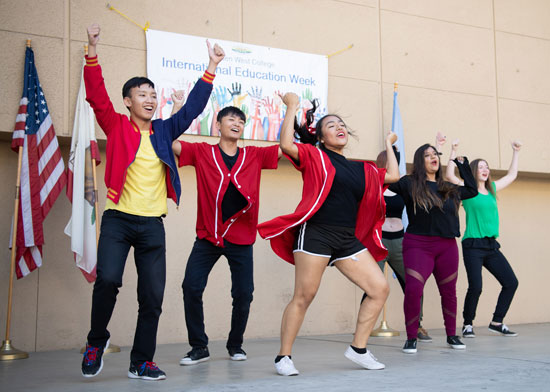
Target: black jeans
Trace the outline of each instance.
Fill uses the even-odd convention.
[[[479,298],[482,291],[482,267],[484,267],[495,277],[502,287],[501,291],[499,295],[492,321],[497,322],[502,322],[509,308],[518,285],[518,281],[510,265],[505,257],[499,250],[500,246],[495,239],[486,238],[473,241],[464,240],[462,245],[463,249],[463,257],[468,279],[468,288],[464,304],[463,316],[465,325],[472,325],[475,316]]]
[[[237,348],[241,347],[248,319],[250,307],[253,297],[253,258],[252,245],[237,245],[224,241],[225,248],[217,247],[205,239],[196,239],[187,263],[184,279],[182,283],[185,315],[189,343],[193,348],[208,347],[208,337],[205,332],[202,296],[208,280],[208,276],[217,260],[223,255],[227,258],[231,273],[232,286],[231,290],[232,302],[232,311],[231,328],[227,342],[227,348]]]
[[[122,278],[126,261],[130,247],[134,247],[134,256],[138,277],[137,293],[139,306],[137,323],[131,355],[131,362],[152,361],[155,352],[158,323],[161,312],[166,278],[166,267],[165,234],[162,218],[158,217],[145,217],[128,214],[115,210],[106,210],[103,215],[98,250],[97,275],[93,290],[91,320],[91,327],[88,337],[88,344],[95,346],[105,346],[110,334],[107,327],[112,315],[119,289],[122,285]]]

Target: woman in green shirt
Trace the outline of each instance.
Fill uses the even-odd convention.
[[[498,280],[502,287],[489,329],[491,331],[506,336],[517,336],[517,333],[510,331],[503,321],[508,310],[518,285],[518,281],[510,265],[504,256],[499,250],[500,246],[496,239],[499,235],[499,217],[496,196],[496,192],[508,186],[516,179],[518,170],[518,159],[521,142],[513,141],[512,146],[513,152],[512,161],[506,175],[498,180],[492,182],[488,163],[482,159],[477,159],[471,162],[470,166],[478,185],[478,196],[462,201],[466,214],[466,229],[462,239],[463,257],[469,284],[463,309],[464,324],[462,333],[464,338],[474,338],[473,323],[478,302],[482,289],[482,267],[484,267]],[[446,173],[447,180],[452,183],[460,184],[461,180],[455,176],[455,165],[454,160],[458,147],[458,139],[452,142],[452,151]]]

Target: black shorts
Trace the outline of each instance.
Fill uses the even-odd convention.
[[[337,261],[343,259],[352,258],[356,255],[366,250],[366,247],[359,241],[355,235],[355,228],[336,226],[321,224],[309,224],[305,222],[300,227],[293,246],[293,252],[301,252],[312,255],[325,257],[329,259],[328,265],[331,266]]]

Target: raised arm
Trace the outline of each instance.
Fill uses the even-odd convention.
[[[442,148],[443,146],[446,142],[446,137],[447,136],[443,135],[439,130],[436,135],[435,144],[436,149],[440,156],[442,153]]]
[[[94,23],[87,28],[88,40],[88,57],[96,57],[97,54],[96,47],[99,40],[100,31],[100,27],[98,23]]]
[[[517,178],[518,170],[518,166],[519,152],[521,148],[522,143],[518,141],[514,141],[510,144],[512,144],[513,154],[511,163],[509,168],[507,174],[498,180],[495,181],[495,185],[496,191],[503,189],[508,186]]]
[[[459,195],[461,200],[463,200],[475,197],[478,193],[477,183],[473,175],[467,157],[462,156],[455,159],[454,162],[458,167],[459,173],[463,180],[464,185],[458,187]]]
[[[294,142],[294,125],[296,114],[300,107],[300,98],[294,93],[286,93],[282,98],[283,102],[287,107],[286,113],[281,127],[280,142],[280,147],[283,153],[285,153],[296,161],[299,161],[299,152],[297,147]]]
[[[184,94],[183,90],[179,90],[172,93],[171,96],[172,101],[173,105],[172,106],[172,110],[170,116],[172,116],[176,114],[183,106],[185,101],[184,98]]]
[[[223,49],[216,44],[213,47],[207,39],[206,41],[209,58],[209,65],[203,76],[195,85],[187,97],[184,105],[174,114],[169,119],[165,120],[168,129],[170,130],[172,139],[175,139],[187,130],[195,118],[201,114],[209,100],[212,89],[212,83],[215,76],[215,71],[219,63],[225,56]]]
[[[445,174],[447,181],[457,185],[464,185],[464,182],[460,178],[455,175],[455,169],[457,166],[453,160],[457,157],[457,152],[459,144],[459,139],[455,139],[452,143],[451,148],[451,152]]]
[[[397,140],[397,135],[390,131],[386,137],[385,141],[386,147],[387,160],[386,167],[387,172],[385,173],[384,183],[388,184],[398,182],[400,177],[399,172],[399,165],[392,146]]]
[[[215,76],[215,72],[218,65],[223,59],[225,57],[225,53],[223,49],[217,44],[212,47],[208,39],[206,41],[208,50],[209,58],[209,63],[208,67],[206,71]]]
[[[86,57],[86,65],[84,68],[84,79],[86,90],[86,99],[94,111],[98,123],[106,135],[108,136],[114,128],[115,123],[119,120],[120,114],[116,113],[106,90],[101,68],[98,62],[96,48],[100,35],[100,26],[95,23],[87,27],[88,45],[88,54]]]

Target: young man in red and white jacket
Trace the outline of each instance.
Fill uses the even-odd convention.
[[[101,224],[101,233],[98,246],[97,275],[92,298],[91,326],[81,368],[84,377],[92,377],[98,374],[103,366],[103,354],[109,343],[110,334],[107,329],[122,282],[122,277],[128,252],[133,247],[138,276],[138,294],[139,310],[134,342],[131,352],[128,377],[149,380],[160,380],[167,377],[153,362],[159,318],[161,312],[166,276],[165,234],[162,218],[167,214],[167,198],[172,198],[177,204],[181,191],[179,178],[171,147],[172,142],[180,135],[203,110],[210,96],[215,69],[224,56],[223,50],[216,45],[212,48],[207,41],[210,62],[204,76],[198,80],[181,110],[168,120],[151,120],[157,108],[157,98],[153,82],[144,77],[135,77],[126,82],[123,88],[123,101],[131,116],[116,113],[106,90],[96,51],[100,30],[99,25],[93,24],[88,29],[89,50],[84,71],[87,99],[93,109],[99,124],[107,136],[105,180],[107,188],[107,200]]]
[[[231,360],[247,360],[246,353],[242,348],[243,338],[248,318],[253,289],[253,244],[256,239],[256,229],[258,222],[259,188],[262,169],[276,169],[281,152],[278,146],[262,147],[248,146],[240,149],[237,144],[243,132],[246,119],[245,115],[240,109],[231,106],[223,109],[218,113],[216,125],[220,131],[221,137],[218,145],[177,141],[173,145],[173,150],[179,157],[179,166],[194,165],[197,178],[198,200],[196,229],[197,237],[187,263],[183,285],[184,305],[189,344],[193,347],[180,361],[180,365],[192,365],[209,359],[208,338],[205,332],[202,296],[207,283],[208,275],[220,256],[226,256],[231,271],[233,307],[230,333],[226,345]]]

